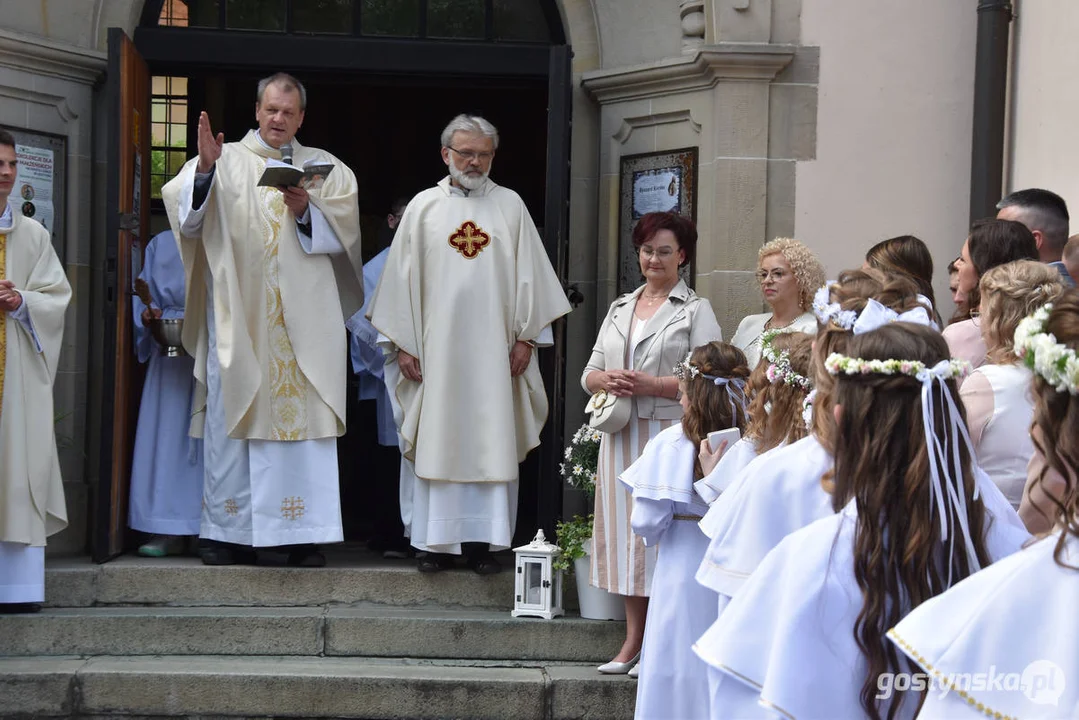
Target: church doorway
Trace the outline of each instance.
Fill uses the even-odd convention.
[[[439,154],[439,135],[446,122],[459,111],[483,115],[499,128],[502,140],[491,178],[521,194],[542,234],[555,270],[565,279],[569,117],[569,50],[552,0],[149,0],[132,43],[110,34],[110,54],[120,44],[144,59],[150,83],[150,153],[134,153],[135,162],[142,162],[152,213],[141,233],[119,224],[107,256],[115,260],[112,328],[116,338],[116,365],[105,374],[113,399],[103,431],[102,478],[93,519],[93,556],[100,562],[135,546],[126,529],[126,502],[131,449],[140,391],[137,368],[122,360],[130,319],[118,299],[130,282],[131,262],[152,234],[166,227],[159,189],[195,151],[194,129],[200,111],[207,110],[214,129],[234,141],[251,128],[257,80],[279,70],[294,74],[307,86],[308,108],[298,141],[332,151],[357,174],[365,258],[375,254],[386,237],[385,219],[396,197],[409,197],[438,181],[446,173]],[[557,327],[555,348],[540,354],[551,410],[541,446],[522,464],[517,537],[526,542],[539,526],[550,534],[561,511],[561,483],[556,469],[562,428],[564,330]],[[388,482],[386,464],[370,462],[377,455],[372,402],[359,402],[352,382],[347,433],[338,443],[346,539],[363,540],[387,509],[372,501],[371,485]]]

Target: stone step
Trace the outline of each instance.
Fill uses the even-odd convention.
[[[86,659],[64,658],[0,658],[0,717],[150,717],[205,716],[399,719],[403,718],[488,718],[501,720],[612,719],[632,717],[636,688],[634,681],[623,676],[600,676],[593,666],[546,664],[531,666],[423,661],[326,658],[191,656],[132,657],[99,656]]]
[[[418,658],[452,658],[482,660],[605,662],[617,652],[624,637],[624,623],[588,620],[575,616],[550,620],[511,617],[509,612],[469,608],[409,607],[363,605],[346,607],[125,607],[49,608],[32,615],[0,615],[0,656],[115,655],[286,655]]]
[[[288,568],[247,566],[207,567],[196,558],[178,557],[157,559],[125,556],[99,566],[84,558],[48,559],[46,571],[46,605],[54,607],[84,607],[106,605],[217,606],[315,606],[364,602],[392,605],[432,605],[511,610],[513,603],[512,557],[501,559],[506,569],[497,575],[480,576],[464,568],[432,574],[418,573],[414,560],[387,560],[367,554],[328,553],[329,566],[322,568]],[[565,598],[567,607],[576,608],[576,589],[571,577],[566,579]]]

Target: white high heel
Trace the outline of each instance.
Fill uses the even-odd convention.
[[[598,672],[605,674],[610,674],[614,675],[621,674],[628,674],[640,659],[640,651],[630,661],[622,662],[611,661],[602,665],[597,668]]]
[[[636,679],[639,675],[639,671],[640,663],[638,662],[628,671],[627,676]]]

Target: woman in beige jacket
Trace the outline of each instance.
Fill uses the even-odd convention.
[[[632,231],[645,284],[615,300],[602,324],[592,354],[582,376],[582,385],[590,394],[604,389],[613,395],[631,398],[632,408],[628,424],[616,432],[603,434],[598,467],[590,584],[626,597],[626,640],[614,660],[600,667],[601,673],[628,673],[639,657],[656,553],[631,532],[632,497],[618,481],[618,476],[636,460],[650,438],[679,420],[682,414],[673,367],[695,347],[723,337],[709,301],[696,295],[679,277],[679,267],[691,261],[698,237],[693,222],[676,214],[656,212],[644,215]]]

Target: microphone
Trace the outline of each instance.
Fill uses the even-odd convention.
[[[293,148],[290,142],[281,145],[279,149],[284,163],[291,165],[293,161]]]

